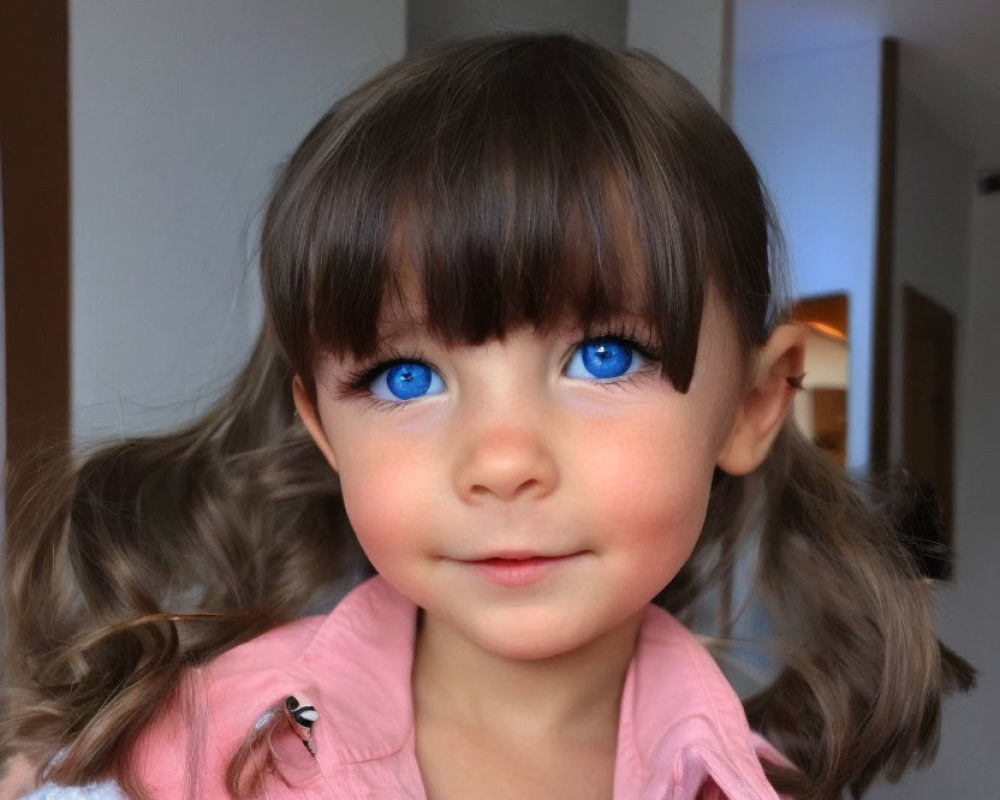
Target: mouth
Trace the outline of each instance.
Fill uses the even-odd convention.
[[[560,555],[547,555],[517,551],[508,551],[500,553],[495,553],[483,558],[461,562],[476,570],[480,576],[493,583],[508,587],[518,587],[534,584],[558,572],[584,553],[580,552]]]

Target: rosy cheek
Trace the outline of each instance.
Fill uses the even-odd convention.
[[[604,522],[623,532],[639,538],[660,539],[667,535],[664,545],[671,539],[670,531],[686,539],[692,529],[700,531],[712,472],[712,465],[706,448],[673,425],[651,426],[647,423],[640,426],[608,426],[607,431],[592,431],[587,446],[602,456],[598,459],[581,460],[579,468],[585,471],[584,485],[601,488],[590,500]]]
[[[341,485],[346,511],[359,540],[371,559],[376,560],[381,553],[390,553],[408,541],[407,533],[417,527],[424,512],[424,494],[419,484],[419,474],[404,456],[398,455],[372,459],[366,463],[348,463],[341,473]]]
[[[623,535],[636,541],[649,541],[668,551],[672,551],[677,547],[685,548],[684,542],[699,533],[704,519],[705,502],[699,488],[683,481],[670,482],[662,479],[658,481],[645,481],[622,496],[617,503],[603,505],[604,517],[614,521],[615,528]]]

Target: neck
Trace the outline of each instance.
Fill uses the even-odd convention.
[[[457,725],[501,741],[528,744],[557,740],[615,748],[621,695],[638,634],[641,612],[579,649],[548,658],[533,660],[511,659],[486,651],[438,618],[421,611],[412,677],[414,703],[416,718]]]

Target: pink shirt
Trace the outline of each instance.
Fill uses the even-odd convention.
[[[319,714],[312,730],[314,757],[288,727],[274,748],[292,788],[272,777],[265,796],[273,800],[313,798],[344,800],[427,800],[416,760],[410,677],[416,627],[416,606],[377,576],[350,592],[327,617],[309,617],[265,634],[222,655],[206,667],[191,671],[185,696],[197,711],[195,723],[175,709],[165,713],[146,735],[137,750],[136,766],[156,798],[214,800],[228,798],[224,785],[225,768],[233,752],[265,711],[290,694],[313,703]],[[778,761],[781,757],[748,727],[739,699],[698,640],[665,611],[650,605],[644,614],[637,648],[628,671],[622,695],[614,784],[614,800],[694,800],[701,797],[735,800],[778,800],[759,766],[759,754]]]

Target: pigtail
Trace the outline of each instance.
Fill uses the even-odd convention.
[[[732,531],[757,530],[757,592],[770,614],[782,665],[772,684],[744,702],[750,724],[770,739],[799,769],[765,765],[776,788],[797,798],[838,798],[846,787],[858,798],[877,776],[896,781],[908,766],[928,762],[938,746],[942,694],[953,689],[968,690],[975,680],[970,665],[938,642],[933,627],[930,580],[924,578],[897,525],[908,517],[899,513],[900,505],[846,479],[841,469],[788,422],[761,470],[745,479],[721,475],[713,492],[727,501],[712,505],[706,548],[723,555],[723,575],[741,546]]]
[[[203,662],[271,627],[328,604],[334,593],[368,569],[349,531],[336,479],[295,416],[290,391],[293,371],[265,329],[246,368],[223,397],[197,421],[178,433],[127,440],[106,447],[74,464],[48,465],[48,479],[26,493],[26,500],[12,517],[6,539],[3,590],[7,625],[4,661],[4,714],[0,731],[5,749],[27,755],[56,783],[77,784],[114,776],[130,796],[143,796],[127,768],[128,748],[159,708],[173,699],[183,668]]]

